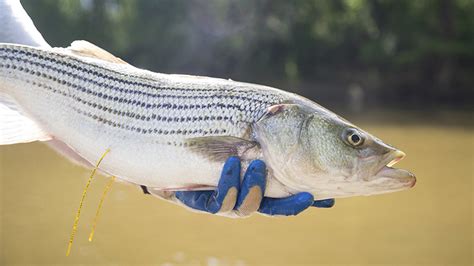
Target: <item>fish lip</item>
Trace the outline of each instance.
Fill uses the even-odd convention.
[[[385,165],[389,167],[391,167],[403,159],[406,155],[403,151],[397,150],[395,150],[388,153],[384,161]]]

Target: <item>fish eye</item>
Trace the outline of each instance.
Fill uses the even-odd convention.
[[[362,145],[362,144],[364,141],[364,139],[361,133],[354,129],[350,129],[346,130],[345,138],[346,142],[352,146],[356,147]]]
[[[361,138],[356,134],[352,134],[350,138],[352,143],[357,145],[361,140]]]

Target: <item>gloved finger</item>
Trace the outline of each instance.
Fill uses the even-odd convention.
[[[327,199],[314,201],[313,205],[314,207],[323,208],[330,208],[334,206],[335,202],[335,201],[332,197],[331,199]]]
[[[222,212],[227,212],[232,210],[236,204],[237,200],[238,192],[240,188],[240,179],[241,165],[239,157],[230,157],[224,165],[218,185],[217,189],[210,200],[208,204],[208,208],[209,212],[213,213]]]
[[[175,193],[176,198],[189,207],[198,210],[213,213],[230,211],[235,206],[240,185],[240,173],[241,167],[240,160],[236,157],[230,157],[224,165],[218,185],[217,189],[214,191],[179,191]]]
[[[240,191],[238,197],[237,204],[235,207],[236,213],[241,216],[247,216],[257,211],[260,205],[263,198],[264,193],[266,184],[266,167],[264,162],[260,160],[254,160],[249,166],[245,174],[242,182]]]
[[[258,211],[265,214],[270,215],[280,215],[287,216],[296,215],[313,205],[314,199],[313,195],[306,192],[302,192],[285,198],[271,198],[265,197],[262,201],[261,205]]]

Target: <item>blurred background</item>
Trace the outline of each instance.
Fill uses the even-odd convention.
[[[89,172],[70,163],[39,143],[0,147],[1,199],[0,264],[66,264],[70,263],[184,265],[304,265],[327,264],[384,264],[473,265],[474,93],[474,0],[301,0],[297,1],[269,0],[156,0],[21,0],[23,5],[47,41],[53,46],[68,46],[73,40],[82,39],[90,41],[136,66],[158,72],[203,75],[269,85],[303,95],[344,116],[375,135],[406,152],[408,156],[399,166],[413,171],[418,177],[417,185],[412,190],[379,196],[338,199],[334,208],[328,210],[312,209],[295,218],[270,218],[257,215],[247,219],[235,220],[194,213],[143,194],[135,187],[116,182],[106,201],[94,242],[87,242],[88,231],[100,196],[107,179],[99,176],[92,184],[71,257],[64,256],[75,212]]]

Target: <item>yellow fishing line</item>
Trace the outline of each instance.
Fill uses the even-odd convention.
[[[114,176],[113,175],[107,184],[104,190],[100,201],[94,218],[93,225],[89,237],[89,241],[90,243],[93,239],[97,223],[102,206],[106,196],[108,192],[111,188],[114,182],[116,177]]]
[[[101,157],[95,166],[83,191],[82,197],[80,201],[79,207],[76,214],[75,219],[72,230],[66,254],[66,256],[69,256],[72,246],[75,235],[77,231],[77,228],[81,212],[81,211],[85,197],[86,197],[87,191],[96,172],[100,164],[106,155],[110,150],[111,149],[107,149]]]

